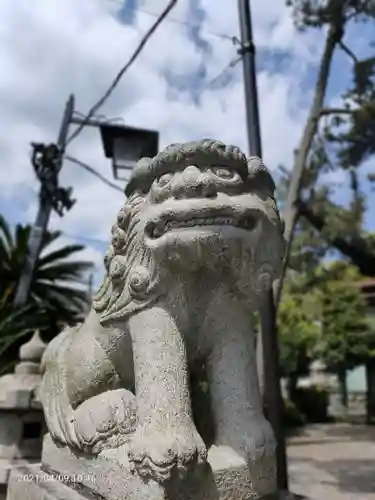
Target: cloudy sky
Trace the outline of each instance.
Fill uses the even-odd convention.
[[[12,223],[33,221],[36,213],[38,185],[29,159],[31,141],[51,142],[56,140],[65,103],[70,93],[74,93],[78,112],[84,113],[100,98],[117,72],[130,56],[139,40],[165,6],[168,0],[19,0],[1,0],[0,5],[0,110],[0,152],[2,163],[0,171],[0,210]],[[121,117],[130,125],[159,130],[161,148],[169,143],[211,137],[240,146],[247,152],[243,85],[241,63],[222,72],[237,56],[232,37],[239,36],[237,2],[233,0],[179,0],[178,5],[162,25],[100,112],[109,118]],[[290,165],[293,151],[299,140],[311,97],[324,36],[321,32],[297,33],[283,0],[252,0],[255,41],[257,45],[258,78],[264,159],[272,170],[280,164]],[[62,243],[79,242],[88,246],[85,255],[96,263],[95,284],[102,276],[102,257],[109,240],[110,228],[123,201],[122,195],[79,167],[66,161],[61,176],[61,186],[74,186],[75,207],[63,218],[52,216],[51,226],[64,232]],[[90,165],[111,180],[111,162],[105,159],[98,130],[87,127],[69,147],[68,154]],[[334,102],[348,82],[349,59],[339,54],[335,60],[328,98]],[[350,30],[351,48],[362,53],[367,50],[368,40],[366,29],[358,28]],[[371,206],[367,216],[367,227],[375,230],[375,206]],[[345,203],[349,192],[344,188],[338,191],[337,199]],[[346,178],[330,179],[344,185]]]

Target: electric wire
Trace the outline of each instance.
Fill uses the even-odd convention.
[[[132,55],[128,61],[118,73],[112,83],[98,102],[91,108],[82,122],[67,140],[66,142],[66,146],[72,142],[81,132],[95,113],[101,107],[111,94],[118,84],[125,73],[136,60],[153,34],[169,13],[174,8],[177,3],[177,0],[171,0],[167,6],[143,37]]]
[[[79,166],[98,178],[99,179],[108,186],[124,194],[124,189],[118,186],[107,179],[96,170],[95,169],[84,162],[73,157],[68,155],[67,154],[64,158],[64,159]]]
[[[233,35],[230,35],[211,30],[205,29],[204,34],[215,36],[215,37],[227,40],[233,40]],[[168,19],[167,22],[176,24],[188,27],[189,28],[194,28],[194,26],[190,23],[189,22],[176,19]],[[137,8],[137,11],[142,13],[153,17],[157,17],[159,15],[156,13],[154,13],[142,8]]]
[[[220,73],[219,73],[206,84],[204,86],[199,92],[199,97],[205,92],[212,89],[212,88],[224,75],[228,73],[228,71],[233,69],[242,59],[242,55],[232,59],[223,69]]]
[[[228,73],[228,70],[230,70],[234,68],[242,59],[242,55],[231,60],[229,63],[218,75],[208,82],[207,87],[211,87],[223,76]]]
[[[209,90],[226,74],[231,70],[242,60],[243,56],[241,55],[234,58],[213,78],[207,82],[199,92],[198,95],[201,96],[205,92]],[[105,123],[110,124],[117,122],[121,123],[125,123],[124,118],[119,116],[110,118],[103,114],[99,114],[97,115],[93,115],[89,118],[94,118],[98,120],[102,120],[104,124]],[[78,117],[82,118],[85,116],[82,112],[76,111],[74,112]]]
[[[106,115],[102,114],[96,114],[91,116],[91,119],[94,119],[99,121],[101,120],[106,123],[110,123],[119,122],[125,124],[125,122],[124,118],[120,116],[108,118]],[[77,118],[83,119],[86,115],[83,113],[75,109],[74,114]]]

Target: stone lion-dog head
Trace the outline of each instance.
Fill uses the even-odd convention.
[[[106,276],[100,289],[94,300],[94,307],[101,315],[102,324],[125,317],[148,306],[166,291],[169,276],[183,281],[185,274],[197,273],[200,277],[217,275],[218,279],[230,279],[241,293],[252,299],[261,295],[262,290],[268,289],[280,271],[284,250],[284,241],[281,235],[281,222],[274,197],[275,185],[269,172],[260,159],[255,157],[248,159],[237,147],[229,146],[217,141],[207,139],[197,142],[171,145],[153,158],[144,158],[139,161],[126,188],[127,201],[118,214],[117,222],[112,229],[112,241],[105,258]]]

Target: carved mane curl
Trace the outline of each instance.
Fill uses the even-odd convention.
[[[104,260],[106,275],[98,292],[93,298],[93,307],[100,316],[100,320],[102,324],[115,319],[123,318],[150,305],[159,295],[156,291],[158,283],[158,274],[154,260],[149,250],[145,245],[143,239],[143,232],[140,226],[140,215],[145,205],[145,196],[135,193],[129,197],[117,216],[117,222],[112,228],[112,241],[106,254]]]

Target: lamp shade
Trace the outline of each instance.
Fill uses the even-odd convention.
[[[100,127],[105,156],[112,159],[112,166],[114,178],[120,180],[128,180],[130,173],[139,159],[143,157],[153,157],[158,153],[159,134],[157,131],[147,130],[121,125],[113,125],[103,124]]]

